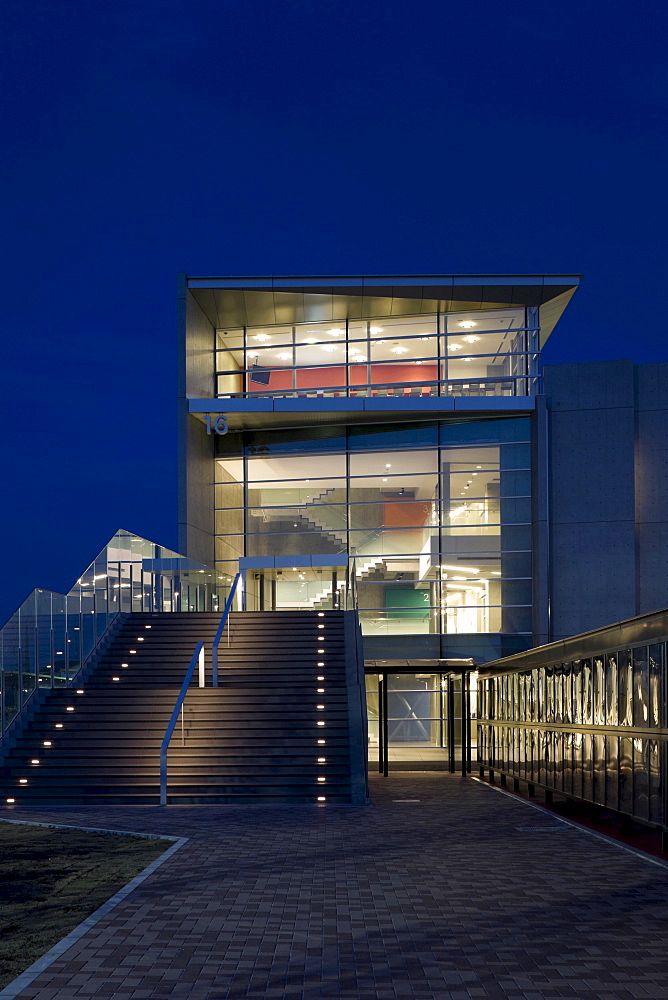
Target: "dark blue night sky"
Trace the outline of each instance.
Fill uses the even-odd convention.
[[[584,273],[583,282],[544,354],[544,362],[605,358],[668,361],[663,303],[666,262],[666,3],[587,0],[452,3],[332,0],[193,0],[4,0],[0,10],[3,121],[2,467],[0,621],[4,621],[34,585],[66,590],[119,525],[172,547],[176,544],[175,309],[177,271],[204,274],[448,273]]]

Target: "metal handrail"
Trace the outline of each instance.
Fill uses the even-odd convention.
[[[357,578],[356,561],[354,557],[348,564],[346,571],[346,610],[358,610]]]
[[[218,687],[218,648],[226,625],[228,621],[233,599],[242,572],[238,572],[235,577],[226,602],[218,629],[212,645],[212,687]],[[228,646],[229,644],[229,630],[228,632]]]
[[[199,664],[200,686],[203,686],[204,670],[204,642],[200,641],[196,647],[165,733],[160,750],[160,806],[166,806],[167,802],[167,752],[180,710],[182,710],[184,700],[195,670],[195,666]]]
[[[375,528],[370,530],[353,546],[351,546],[351,551],[354,551],[358,555],[362,555],[358,550],[369,542],[381,536],[386,529],[382,528]]]
[[[540,391],[540,373],[535,373],[517,374],[511,373],[476,377],[415,379],[408,382],[372,382],[334,386],[324,386],[318,389],[314,388],[291,389],[268,392],[264,390],[250,390],[238,393],[230,393],[215,398],[288,398],[321,396],[326,397],[355,395],[373,395],[373,390],[390,390],[389,395],[399,398],[405,395],[404,390],[423,389],[437,389],[436,394],[448,398],[450,394],[455,395],[476,396],[480,393],[467,391],[459,393],[455,390],[470,385],[483,386],[513,382],[513,391],[507,395],[525,397],[527,393],[517,392],[519,382],[536,382],[536,392]],[[455,388],[443,391],[446,386]],[[495,397],[497,393],[488,394]]]

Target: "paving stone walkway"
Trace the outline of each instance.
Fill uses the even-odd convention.
[[[401,774],[372,780],[373,805],[366,809],[335,807],[171,807],[14,809],[10,817],[189,836],[187,843],[20,994],[20,1000],[266,1000],[277,997],[289,1000],[469,1000],[487,998],[510,1000],[627,1000],[668,998],[668,870],[563,824],[553,816],[474,781],[446,774]]]

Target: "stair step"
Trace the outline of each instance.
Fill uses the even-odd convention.
[[[44,691],[24,731],[18,733],[0,771],[0,795],[33,804],[156,804],[159,800],[159,757],[161,743],[197,642],[205,641],[205,689],[199,688],[197,669],[187,694],[182,715],[185,746],[181,745],[181,719],[177,721],[168,754],[169,802],[185,804],[316,803],[324,794],[326,801],[350,802],[350,759],[344,617],[339,611],[232,612],[219,652],[219,688],[211,688],[211,648],[221,620],[217,613],[135,613],[124,617],[77,687]]]

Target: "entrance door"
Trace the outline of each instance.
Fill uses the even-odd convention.
[[[380,764],[382,769],[385,742],[389,767],[401,770],[453,770],[456,763],[461,761],[463,717],[462,676],[435,672],[366,674],[370,767]],[[475,683],[473,679],[469,682],[471,744],[475,746]]]

